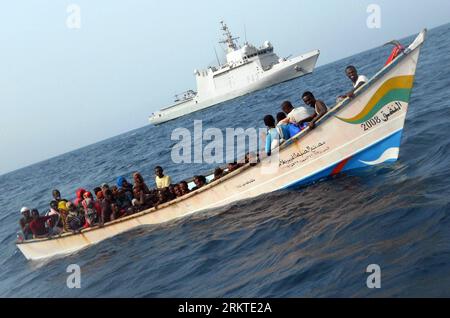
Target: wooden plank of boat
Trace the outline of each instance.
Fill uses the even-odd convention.
[[[420,33],[412,44],[393,62],[382,69],[367,83],[356,92],[354,98],[346,100],[333,107],[318,123],[313,131],[305,130],[280,147],[277,160],[273,161],[274,156],[262,159],[257,166],[248,165],[202,188],[183,197],[155,208],[111,222],[104,226],[85,229],[78,234],[66,233],[56,237],[18,242],[17,246],[28,260],[37,260],[63,254],[69,254],[139,226],[163,223],[197,212],[223,206],[233,202],[258,196],[267,193],[303,184],[348,170],[397,160],[404,124],[420,51],[426,35],[426,29]]]

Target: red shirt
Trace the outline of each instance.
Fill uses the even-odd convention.
[[[49,216],[43,216],[45,217],[40,217],[37,219],[31,221],[30,224],[30,228],[33,234],[34,235],[39,236],[47,234],[47,230],[45,226],[45,222],[53,217]]]

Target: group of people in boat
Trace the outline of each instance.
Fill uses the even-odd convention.
[[[30,209],[24,206],[20,211],[22,216],[19,222],[21,231],[19,239],[24,240],[49,237],[67,232],[78,232],[83,229],[95,226],[102,226],[106,223],[149,209],[174,200],[199,189],[209,183],[204,175],[197,175],[193,177],[193,184],[190,189],[187,181],[182,181],[174,185],[170,176],[165,175],[162,167],[158,166],[154,168],[156,188],[149,188],[141,174],[137,172],[133,174],[133,185],[123,176],[118,177],[115,185],[111,186],[105,183],[91,191],[81,188],[76,191],[74,200],[63,199],[59,190],[52,190],[53,199],[49,204],[49,210],[42,216],[37,209]],[[211,182],[215,181],[243,166],[245,163],[228,163],[226,168],[216,168]],[[250,158],[246,156],[246,163]]]
[[[326,104],[321,100],[317,99],[311,91],[305,91],[302,96],[303,103],[307,106],[302,106],[295,108],[290,101],[284,101],[281,105],[281,112],[277,113],[276,118],[271,115],[266,115],[263,120],[267,130],[265,138],[265,153],[270,156],[273,150],[285,141],[296,135],[303,130],[307,128],[314,129],[316,122],[326,114],[328,110]],[[355,91],[368,81],[367,77],[363,75],[358,75],[357,69],[352,64],[345,69],[347,77],[353,82],[353,89],[337,98],[338,102],[346,98],[352,98]]]
[[[53,198],[49,205],[49,210],[45,215],[41,215],[37,209],[21,208],[20,230],[20,240],[49,237],[67,232],[76,232],[94,226],[102,226],[107,223],[138,212],[152,208],[184,196],[205,186],[208,182],[206,177],[202,175],[193,176],[194,187],[190,188],[185,180],[173,185],[170,175],[165,175],[162,167],[158,166],[154,168],[156,188],[152,189],[148,187],[141,174],[137,172],[133,174],[133,185],[123,176],[118,177],[113,187],[105,183],[91,191],[81,188],[76,191],[76,198],[72,200],[63,199],[59,190],[53,190],[52,194]],[[308,91],[302,94],[302,100],[307,105],[294,108],[291,102],[287,101],[283,102],[281,106],[282,111],[277,114],[276,119],[271,115],[265,115],[264,120],[267,130],[265,145],[266,154],[271,155],[272,150],[283,142],[298,134],[302,130],[308,127],[314,129],[315,123],[327,113],[327,107],[325,103],[315,97],[313,93]],[[211,182],[215,181],[249,163],[253,166],[259,159],[258,155],[253,159],[248,152],[243,163],[234,162],[229,163],[225,169],[220,167],[216,168]],[[348,66],[345,73],[353,83],[353,90],[337,98],[351,98],[356,90],[369,80],[364,76],[358,76],[355,66]]]
[[[19,222],[22,234],[22,239],[42,238],[61,234],[65,232],[76,232],[97,225],[102,226],[106,223],[167,202],[190,192],[187,182],[183,181],[177,184],[172,184],[171,177],[164,174],[163,168],[158,165],[155,169],[155,180],[156,188],[152,190],[148,187],[141,174],[137,172],[133,174],[133,184],[122,176],[118,177],[115,185],[111,186],[105,183],[98,187],[94,188],[92,192],[82,188],[78,189],[74,200],[63,199],[59,190],[52,190],[53,199],[50,203],[48,212],[41,216],[38,210],[25,207],[21,209],[22,217]],[[200,175],[193,179],[197,187],[201,187],[204,180]]]

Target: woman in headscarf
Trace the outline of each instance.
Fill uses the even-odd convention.
[[[144,208],[145,204],[145,194],[143,188],[141,184],[135,184],[133,188],[133,197],[132,204],[140,210],[141,210]]]
[[[58,234],[62,232],[63,231],[62,226],[63,228],[63,224],[60,212],[58,210],[58,201],[54,200],[50,202],[50,210],[47,214],[48,216],[52,216],[52,218],[47,221],[47,225],[50,230],[50,235]]]
[[[66,219],[66,222],[70,231],[77,231],[82,228],[82,227],[84,223],[83,221],[84,217],[80,215],[78,210],[74,203],[70,202],[67,202],[66,206],[68,211]]]
[[[79,207],[81,203],[84,199],[84,197],[83,196],[86,191],[85,189],[81,188],[79,188],[76,192],[76,198],[73,203],[74,203],[75,207]]]
[[[150,193],[149,189],[140,173],[137,172],[133,174],[134,184],[135,182],[135,187],[138,186],[140,187],[142,191],[144,191],[145,194],[149,194]]]
[[[117,183],[118,191],[120,194],[124,194],[130,202],[133,200],[133,188],[131,184],[122,176],[120,176],[119,178],[118,176]]]
[[[125,214],[130,214],[133,212],[131,208],[132,206],[133,194],[132,190],[128,190],[128,184],[125,179],[121,180],[120,177],[117,181],[117,186],[112,187],[112,192],[115,199],[120,212],[120,216],[127,215]]]
[[[96,211],[97,215],[96,219],[98,220],[98,219],[101,215],[101,207],[100,202],[94,199],[92,195],[92,193],[87,191],[83,194],[84,199],[82,202],[82,206],[85,214],[85,219],[86,218],[86,214],[90,214],[86,211],[90,208],[94,209]],[[89,206],[92,205],[92,207]]]
[[[63,230],[64,232],[68,232],[70,230],[66,221],[68,213],[67,204],[69,202],[61,201],[58,204],[58,209],[59,213],[60,213]]]
[[[54,216],[52,215],[58,215],[60,214],[58,210],[58,202],[55,200],[54,200],[50,202],[50,211],[48,213],[48,215]]]
[[[94,200],[91,198],[87,198],[83,201],[84,211],[84,216],[85,222],[83,228],[86,228],[91,227],[97,223],[98,219],[98,210],[96,209]],[[100,209],[100,214],[101,212],[101,207]]]

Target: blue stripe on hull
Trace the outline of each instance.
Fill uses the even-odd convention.
[[[398,157],[398,151],[401,143],[402,129],[381,141],[360,151],[360,152],[352,156],[350,159],[346,158],[341,162],[328,167],[318,172],[313,175],[297,181],[286,186],[282,189],[289,189],[312,183],[312,182],[330,177],[335,172],[339,165],[343,165],[339,172],[362,168],[383,163],[391,163],[396,161]],[[349,162],[344,162],[346,159]]]

